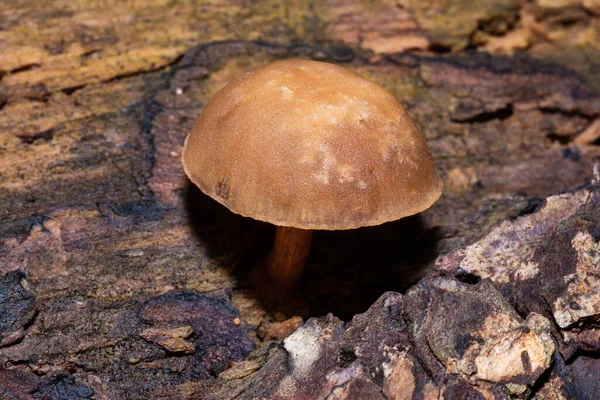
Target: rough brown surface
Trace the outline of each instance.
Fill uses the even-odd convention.
[[[597,127],[600,118],[599,9],[596,1],[565,0],[454,2],[424,1],[333,1],[197,2],[52,1],[39,8],[34,1],[6,0],[0,7],[0,399],[208,399],[295,398],[366,399],[479,398],[594,399],[600,382],[598,265],[599,177],[592,183],[594,164],[600,160]],[[437,204],[420,215],[378,227],[338,232],[316,232],[306,274],[289,300],[273,308],[262,304],[248,278],[250,267],[268,251],[274,232],[272,226],[236,216],[206,197],[187,181],[179,161],[184,140],[206,102],[233,77],[272,60],[295,57],[336,62],[382,84],[401,102],[426,139],[446,189]],[[292,333],[298,322],[282,323],[296,316],[307,321]]]

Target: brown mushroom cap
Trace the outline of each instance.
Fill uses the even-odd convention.
[[[294,59],[274,62],[249,72],[225,86],[205,108],[187,139],[183,153],[183,166],[188,177],[206,194],[236,213],[277,225],[308,229],[335,230],[377,225],[421,212],[431,206],[441,195],[442,186],[425,141],[402,107],[391,94],[382,87],[340,66],[321,62]]]

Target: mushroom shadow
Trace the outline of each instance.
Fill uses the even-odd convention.
[[[422,277],[437,257],[437,229],[426,226],[420,214],[378,226],[336,231],[314,231],[311,250],[303,276],[293,292],[279,303],[263,301],[264,308],[271,311],[282,311],[289,316],[316,317],[331,313],[344,320],[350,320],[354,314],[364,312],[385,291],[403,292]],[[190,223],[201,245],[210,258],[218,260],[223,266],[234,265],[232,271],[241,289],[252,289],[258,294],[266,288],[253,287],[250,277],[258,262],[265,259],[271,250],[275,233],[275,226],[235,214],[202,192],[189,181],[185,198]],[[260,280],[253,285],[264,284]]]
[[[438,228],[427,228],[420,214],[377,226],[341,231],[315,231],[313,238],[313,246],[304,275],[299,288],[303,297],[309,306],[309,316],[321,316],[330,312],[347,322],[355,314],[364,312],[386,291],[404,292],[421,278],[432,265],[438,254],[437,246]]]
[[[185,206],[190,224],[200,245],[207,254],[209,258],[218,260],[223,265],[235,265],[233,272],[243,278],[252,264],[268,254],[270,242],[274,233],[274,227],[269,224],[254,220],[234,213],[210,197],[206,195],[195,185],[188,180],[185,192]]]

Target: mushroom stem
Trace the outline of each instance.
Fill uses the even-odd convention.
[[[266,261],[266,268],[268,275],[272,282],[286,288],[292,287],[299,279],[303,271],[310,249],[311,244],[312,230],[307,230],[290,227],[278,226],[277,229],[273,248]]]

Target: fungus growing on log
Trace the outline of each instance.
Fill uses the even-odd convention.
[[[300,278],[310,249],[312,230],[340,230],[377,225],[418,213],[430,207],[441,196],[442,186],[425,141],[402,107],[391,94],[382,87],[340,66],[321,62],[294,59],[273,62],[245,74],[229,83],[207,104],[186,141],[183,153],[183,166],[188,177],[205,193],[235,213],[277,225],[274,247],[266,262],[266,269],[271,281],[283,287],[290,287]]]

